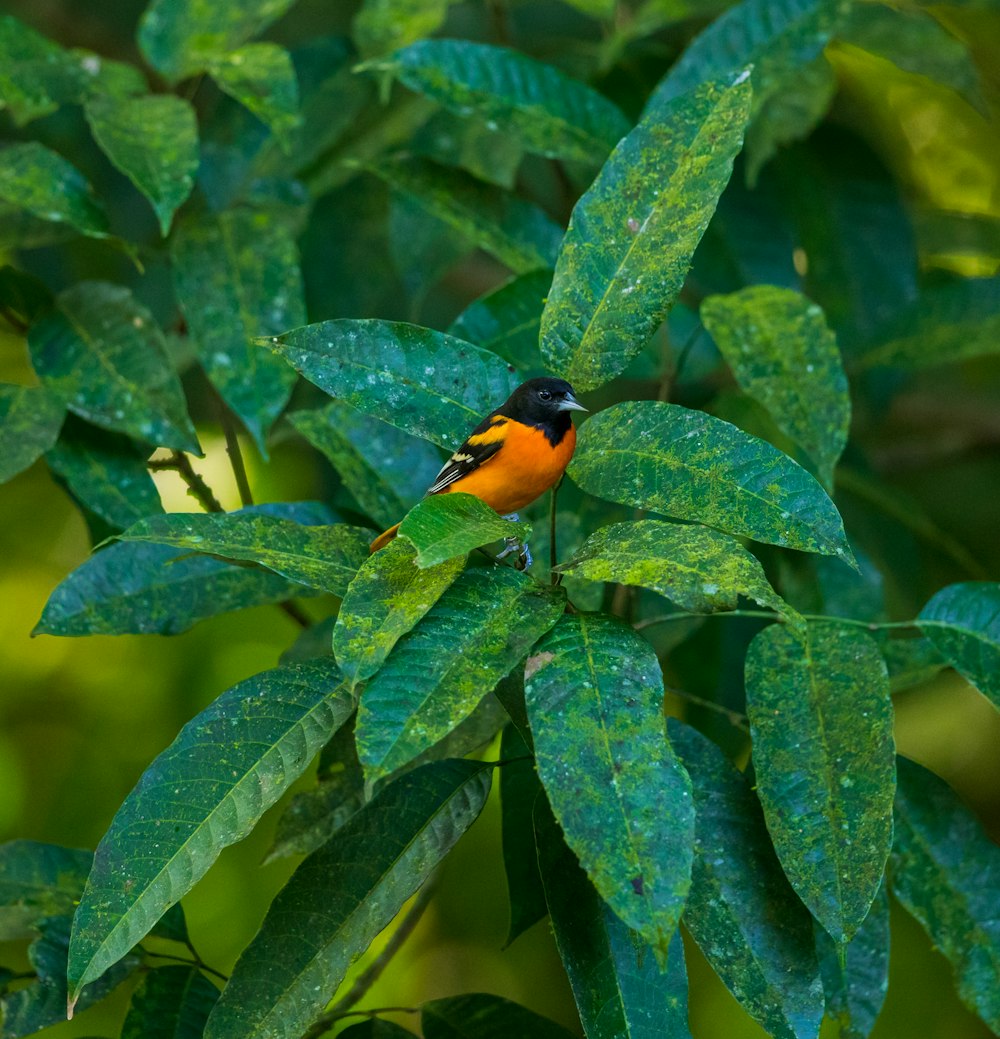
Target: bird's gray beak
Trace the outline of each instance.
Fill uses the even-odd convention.
[[[572,393],[567,393],[565,397],[559,404],[559,410],[576,410],[586,412],[589,410],[577,401],[575,397]]]

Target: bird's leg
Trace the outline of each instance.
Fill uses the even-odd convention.
[[[504,538],[505,547],[495,558],[499,560],[517,552],[518,558],[515,565],[518,570],[526,570],[532,565],[533,559],[528,544],[515,536]],[[518,522],[519,516],[516,512],[502,516],[507,520],[513,522]]]

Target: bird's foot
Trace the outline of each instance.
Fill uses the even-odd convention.
[[[509,537],[504,539],[504,547],[496,557],[497,561],[517,552],[517,558],[515,562],[515,568],[522,571],[527,569],[532,565],[533,559],[529,546],[526,542],[522,542],[516,537]]]

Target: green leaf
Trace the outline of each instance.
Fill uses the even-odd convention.
[[[818,958],[825,996],[827,1016],[836,1021],[841,1039],[868,1039],[885,999],[888,985],[890,933],[889,926],[889,902],[884,881],[866,918],[852,940],[843,949],[816,923],[815,930]]]
[[[286,363],[255,341],[258,336],[278,334],[305,322],[306,314],[298,253],[292,233],[275,214],[241,208],[225,212],[214,218],[204,215],[182,222],[172,240],[172,262],[175,290],[204,369],[220,394],[248,428],[265,457],[267,432],[286,404],[297,377]]]
[[[132,436],[147,443],[200,453],[197,437],[191,424],[182,387],[170,360],[164,335],[151,314],[124,287],[103,282],[81,282],[58,296],[58,310],[31,328],[28,340],[33,365],[45,384],[65,399],[70,409],[96,425]]]
[[[263,514],[240,513],[175,513],[147,518],[133,525],[120,536],[121,541],[167,545],[234,560],[256,563],[296,583],[341,596],[368,555],[369,530],[345,525],[304,525],[294,520]]]
[[[662,968],[689,889],[694,825],[690,781],[666,740],[662,711],[663,679],[654,649],[622,621],[599,614],[566,615],[535,647],[527,662],[525,692],[539,775],[570,847],[578,856],[600,895],[621,919],[651,945]]]
[[[448,8],[456,0],[362,0],[361,6],[354,18],[352,34],[361,53],[366,56],[378,55],[431,35],[438,30],[445,20]]]
[[[481,811],[489,791],[491,766],[485,763],[456,760],[428,764],[387,785],[325,845],[304,861],[272,904],[260,931],[238,961],[229,982],[208,1023],[205,1039],[298,1039],[319,1015],[353,962],[427,878]]]
[[[798,292],[783,287],[754,285],[731,295],[708,297],[701,306],[700,316],[742,389],[767,409],[778,428],[809,453],[826,488],[832,486],[834,468],[847,442],[851,412],[848,385],[835,339],[820,308]]]
[[[609,909],[597,894],[572,852],[568,849],[547,803],[541,797],[536,803],[534,819],[539,862],[555,940],[574,995],[585,1035],[594,1039],[606,1036],[618,1039],[691,1039],[688,1023],[688,987],[682,940],[679,929],[670,941],[666,967],[662,973],[647,944]]]
[[[384,161],[366,168],[395,189],[411,197],[440,220],[464,234],[472,244],[485,250],[517,274],[539,269],[554,266],[563,231],[540,209],[515,195],[479,181],[462,171],[438,166],[426,160],[402,158]]]
[[[416,312],[432,288],[472,250],[472,245],[462,233],[438,219],[409,195],[392,191],[386,232],[393,263],[412,302],[412,312]]]
[[[54,297],[42,280],[9,264],[5,264],[0,267],[0,316],[9,322],[12,315],[25,325],[31,325],[52,309],[55,302]]]
[[[475,116],[463,116],[440,107],[414,134],[412,141],[413,152],[426,157],[442,165],[460,167],[479,180],[496,185],[509,191],[515,189],[518,173],[524,158],[524,150],[515,136],[498,132],[487,122]]]
[[[56,445],[46,453],[46,460],[51,470],[65,481],[74,496],[113,527],[121,530],[149,515],[163,512],[159,493],[146,465],[147,451],[127,438],[74,420],[68,424]]]
[[[524,372],[541,373],[544,369],[538,343],[544,303],[552,282],[552,272],[542,269],[515,277],[498,288],[472,302],[455,320],[447,330],[449,334],[478,345],[495,353]]]
[[[918,919],[955,971],[958,993],[963,1003],[980,1016],[993,1032],[1000,1032],[1000,989],[995,982],[1000,973],[1000,936],[997,931],[996,907],[1000,902],[1000,851],[979,822],[944,782],[912,761],[898,759],[899,784],[895,804],[895,836],[890,875],[893,894]]]
[[[75,167],[60,155],[35,141],[11,144],[0,151],[0,200],[46,221],[65,224],[84,235],[96,238],[107,238],[109,231],[108,216],[89,183]]]
[[[665,317],[682,286],[693,255],[731,173],[733,160],[741,145],[750,103],[749,77],[741,74],[732,80],[705,84],[641,121],[616,148],[595,181],[575,206],[556,266],[541,325],[541,351],[550,369],[569,380],[577,390],[593,389],[622,373]]]
[[[441,468],[441,456],[433,446],[351,406],[340,401],[333,401],[323,408],[291,412],[287,417],[296,430],[325,455],[363,511],[381,525],[387,527],[398,521],[423,495]]]
[[[343,399],[360,411],[378,417],[399,428],[452,450],[459,446],[471,428],[510,395],[519,383],[512,368],[492,353],[439,332],[407,323],[371,319],[367,320],[331,320],[305,326],[267,340],[266,344],[292,364],[303,376],[334,397]]]
[[[816,1039],[825,1008],[815,955],[812,919],[791,888],[774,853],[759,806],[749,786],[714,743],[691,728],[672,719],[667,723],[671,740],[692,778],[696,828],[691,890],[682,919],[714,969],[743,1007],[774,1039]]]
[[[428,1001],[422,1006],[421,1025],[425,1039],[511,1039],[514,1035],[521,1039],[573,1039],[574,1034],[552,1021],[500,996],[475,993]]]
[[[393,75],[409,88],[430,97],[461,116],[476,115],[491,128],[513,136],[525,151],[553,158],[588,163],[600,163],[632,127],[618,107],[602,95],[556,69],[510,49],[465,40],[425,38],[371,65],[376,71]]]
[[[967,582],[947,586],[930,599],[917,618],[917,625],[953,667],[982,692],[996,707],[1000,708],[1000,582]]]
[[[175,81],[208,69],[211,63],[239,47],[284,14],[295,0],[244,0],[220,3],[213,0],[152,0],[141,19],[138,34],[139,46],[149,63],[170,80]]]
[[[290,55],[284,48],[272,43],[252,43],[214,58],[208,63],[209,72],[220,88],[243,105],[269,127],[278,139],[286,146],[291,143],[291,136],[300,124],[298,83]]]
[[[51,594],[33,634],[77,635],[143,633],[178,634],[202,619],[245,607],[280,602],[305,590],[263,568],[234,565],[206,556],[178,552],[174,547],[120,541],[99,551],[70,574]],[[263,513],[318,525],[329,523],[330,513],[323,507],[305,502],[275,506],[258,506],[226,515],[252,517]]]
[[[535,641],[553,625],[564,608],[564,597],[508,567],[493,566],[462,572],[415,627],[399,640],[380,670],[367,683],[360,703],[357,727],[358,754],[369,782],[390,774],[442,739],[470,714],[484,696],[524,657]]]
[[[758,792],[777,855],[797,894],[833,938],[840,943],[849,941],[865,918],[882,879],[892,837],[890,810],[895,782],[892,708],[885,665],[874,641],[861,630],[832,623],[810,624],[804,640],[778,624],[762,630],[751,643],[746,658],[747,713],[750,721]]]
[[[353,710],[354,699],[341,684],[337,668],[327,659],[256,674],[228,691],[182,729],[176,740],[152,763],[117,813],[96,851],[94,865],[76,915],[68,966],[73,1000],[84,985],[101,975],[147,933],[164,912],[196,884],[225,847],[243,839],[304,770],[321,747]]]
[[[82,891],[93,858],[90,852],[22,839],[0,844],[0,941],[13,941],[29,936],[31,925],[41,918],[72,913]]]
[[[735,609],[741,595],[794,620],[799,616],[771,589],[760,563],[736,539],[709,528],[645,520],[602,527],[588,538],[569,561],[555,568],[560,572],[596,581],[607,581],[649,588],[667,597],[683,609],[698,612]]]
[[[464,553],[427,569],[417,567],[412,548],[398,539],[373,555],[363,563],[345,593],[333,632],[333,648],[338,664],[352,686],[374,674],[380,668],[399,639],[414,627],[452,583],[465,566]]]
[[[710,525],[761,542],[841,557],[853,565],[853,559],[837,509],[814,477],[777,449],[720,419],[675,405],[651,401],[631,401],[612,406],[583,423],[569,474],[582,489],[604,499]]]
[[[121,1039],[200,1039],[209,1014],[219,996],[219,991],[197,968],[177,965],[160,967],[147,973],[132,995],[131,1003],[122,1028]]]
[[[45,388],[0,383],[0,483],[8,481],[25,469],[55,444],[65,416],[65,406],[59,396]]]
[[[932,641],[926,638],[908,638],[885,641],[880,648],[886,663],[893,694],[920,685],[933,679],[948,665]]]
[[[463,557],[475,548],[506,538],[516,537],[523,543],[530,537],[531,528],[528,523],[508,520],[503,518],[476,496],[460,492],[429,496],[415,506],[402,521],[399,528],[399,536],[411,542],[417,552],[415,562],[417,567],[424,568],[433,567],[458,555]]]
[[[199,163],[199,153],[196,114],[190,103],[173,95],[157,94],[137,97],[118,97],[106,95],[92,99],[84,108],[87,120],[96,141],[113,165],[127,176],[154,208],[163,237],[168,234],[175,211],[190,195]]]

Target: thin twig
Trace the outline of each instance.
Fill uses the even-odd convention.
[[[228,982],[229,976],[208,965],[194,952],[194,959],[163,953],[153,952],[140,946],[144,954],[149,957],[168,960],[198,968],[217,977],[224,982]]]
[[[277,604],[294,622],[304,629],[311,627],[313,622],[309,616],[292,600],[285,600]]]
[[[637,631],[655,625],[694,618],[722,618],[737,617],[763,619],[788,624],[788,619],[782,615],[762,610],[739,610],[708,612],[679,611],[646,619],[636,623],[634,627]],[[800,614],[802,618],[809,621],[828,622],[862,628],[871,632],[883,630],[908,629],[917,626],[917,621],[876,622],[823,614]],[[923,620],[920,624],[928,624]]]
[[[14,330],[20,334],[26,333],[29,329],[29,325],[23,321],[9,306],[0,306],[0,314],[11,326]]]
[[[221,397],[217,395],[220,422],[225,438],[227,453],[243,507],[254,505],[253,495],[249,482],[242,452],[233,420],[232,413]]]
[[[212,491],[200,475],[195,472],[187,455],[180,451],[174,450],[168,459],[153,459],[147,462],[147,468],[153,471],[176,471],[187,485],[189,494],[197,500],[207,512],[220,513],[225,511]]]
[[[716,703],[680,689],[665,687],[667,693],[685,701],[720,714],[735,727],[749,734],[748,719],[743,713],[726,708]]]
[[[555,568],[558,562],[556,522],[557,514],[557,493],[562,480],[552,488],[550,503],[550,568],[551,582],[552,586],[558,586],[562,578],[562,574],[556,573]]]

